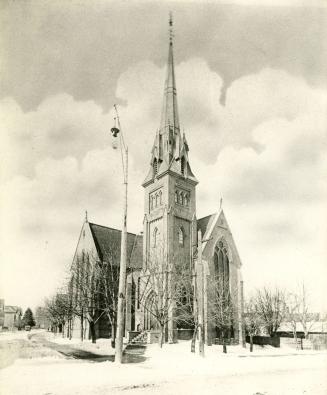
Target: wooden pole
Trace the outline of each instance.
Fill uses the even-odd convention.
[[[127,255],[127,205],[128,183],[128,148],[122,147],[124,149],[124,153],[125,159],[123,164],[124,180],[124,193],[123,216],[123,224],[121,238],[121,254],[120,265],[119,288],[118,298],[117,321],[117,330],[116,345],[115,362],[121,365],[123,357],[123,349],[124,327],[124,311],[126,288],[126,277]]]
[[[202,260],[202,238],[201,229],[198,232],[198,254],[197,258],[198,268],[197,272],[198,272],[197,278],[198,280],[198,303],[199,325],[199,354],[204,358],[204,274]]]
[[[240,282],[241,306],[241,329],[242,343],[242,347],[245,348],[246,348],[245,328],[244,323],[244,284],[242,279]]]

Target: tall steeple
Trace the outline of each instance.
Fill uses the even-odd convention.
[[[168,57],[167,74],[165,84],[164,92],[163,105],[161,119],[160,130],[161,134],[168,133],[170,128],[177,134],[179,135],[179,119],[177,103],[177,97],[175,75],[174,67],[173,46],[173,25],[172,14],[170,14],[169,27],[169,44]]]
[[[175,75],[174,65],[173,44],[173,22],[172,15],[170,12],[169,25],[169,41],[168,56],[167,71],[164,89],[164,93],[160,127],[157,131],[154,144],[152,149],[151,166],[150,170],[143,184],[144,185],[168,171],[171,171],[198,183],[190,168],[188,157],[188,145],[184,134],[181,136],[177,100],[177,95]]]
[[[170,14],[169,25],[169,39],[167,73],[164,88],[164,93],[162,111],[159,129],[157,130],[151,156],[149,172],[143,184],[144,190],[143,253],[145,270],[150,264],[162,265],[160,272],[171,270],[174,266],[187,267],[192,260],[192,250],[196,234],[196,187],[198,183],[191,170],[188,155],[188,146],[184,133],[182,136],[179,119],[174,65],[173,46],[172,16]],[[171,342],[176,332],[174,316],[175,308],[169,312],[171,318],[168,325],[168,336]],[[145,329],[149,329],[145,323]]]

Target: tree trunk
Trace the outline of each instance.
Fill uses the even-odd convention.
[[[297,334],[296,329],[294,330],[293,328],[293,334],[294,342],[297,350],[298,347],[297,340]]]
[[[96,337],[95,324],[93,320],[91,321],[89,321],[90,331],[92,343],[96,343]]]
[[[305,339],[308,339],[309,337],[309,328],[308,330],[305,326],[304,328],[304,333]]]
[[[62,326],[62,338],[66,337],[65,336],[65,323],[63,323]]]
[[[194,353],[195,353],[196,338],[197,334],[197,327],[195,327],[193,333],[191,345],[191,352]]]
[[[84,319],[83,314],[80,319],[81,323],[81,334],[80,332],[81,338],[82,343],[84,339]]]
[[[114,318],[112,321],[111,338],[111,347],[114,348],[115,348],[116,332],[116,322]]]
[[[71,319],[70,319],[70,323],[69,327],[70,325],[69,340],[72,340],[73,324],[73,320]]]
[[[160,326],[160,331],[159,342],[160,348],[162,348],[164,339],[164,326]]]
[[[250,334],[249,336],[250,338],[250,352],[253,352],[253,335]]]
[[[87,327],[86,322],[87,322],[85,318],[84,320],[84,325],[83,323],[84,327],[83,334],[83,338],[86,339],[86,335]]]
[[[225,335],[225,331],[222,331],[223,348],[223,353],[227,353],[227,349]]]

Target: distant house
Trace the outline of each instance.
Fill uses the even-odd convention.
[[[50,321],[48,317],[46,308],[42,307],[38,307],[36,310],[35,315],[35,319],[36,327],[42,329],[47,329],[51,327],[51,325]]]
[[[312,321],[307,321],[307,326],[308,334],[327,334],[327,320],[316,320],[312,319]],[[277,332],[277,333],[280,337],[284,337],[293,336],[293,328],[292,323],[288,321],[284,321],[280,326]],[[297,320],[296,325],[296,332],[298,337],[304,336],[304,331],[303,324]],[[314,319],[314,314],[313,317]]]
[[[0,299],[0,331],[3,328],[4,324],[4,306],[5,308],[4,303],[5,302],[4,299]]]
[[[10,330],[14,330],[16,328],[20,328],[21,324],[22,310],[20,307],[16,306],[5,306],[4,309],[4,323],[3,328]]]

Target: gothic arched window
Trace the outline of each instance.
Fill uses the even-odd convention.
[[[159,206],[158,205],[158,197],[159,199],[158,193],[156,193],[155,198],[155,207]]]
[[[184,197],[184,201],[186,207],[187,206],[189,205],[189,198],[187,192]]]
[[[180,227],[178,231],[178,239],[179,245],[183,246],[184,244],[184,231],[182,227]]]
[[[162,205],[162,191],[159,191],[159,204]]]
[[[215,277],[217,281],[221,282],[221,285],[225,286],[229,286],[229,261],[227,248],[224,245],[222,241],[219,241],[219,242],[215,249],[214,256],[214,271]]]
[[[178,203],[178,191],[175,191],[175,203]]]
[[[179,202],[182,206],[184,203],[184,201],[183,192],[180,192],[179,201]]]

